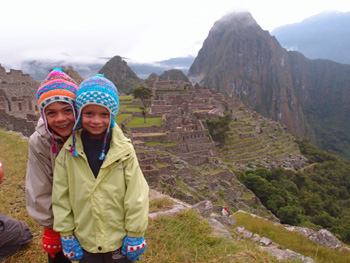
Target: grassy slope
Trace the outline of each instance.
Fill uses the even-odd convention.
[[[148,241],[148,247],[145,254],[142,257],[145,263],[150,262],[154,263],[189,262],[262,262],[271,263],[277,261],[259,249],[257,245],[247,241],[239,241],[233,231],[235,229],[231,229],[233,236],[233,241],[228,241],[219,237],[213,236],[208,221],[202,219],[193,211],[188,211],[179,214],[174,217],[161,217],[154,219],[150,219],[148,229],[145,236]],[[0,202],[1,212],[23,221],[30,227],[34,234],[34,240],[26,249],[7,259],[2,263],[8,263],[47,262],[46,254],[41,248],[42,228],[35,223],[26,212],[24,190],[28,148],[28,141],[13,133],[0,130],[0,156],[3,160],[5,171],[5,181],[0,187]],[[151,202],[150,211],[158,211],[170,205],[166,202],[162,203],[157,199]],[[318,261],[321,262],[350,262],[338,260],[339,261]],[[243,221],[255,225],[251,220],[245,219]],[[296,239],[295,243],[301,243],[303,239]],[[273,223],[269,228],[274,228]],[[245,228],[249,229],[248,224]],[[267,232],[265,236],[269,237]]]
[[[267,255],[257,249],[257,247],[244,243],[227,242],[221,238],[213,237],[208,223],[201,220],[195,213],[190,211],[179,215],[177,217],[150,219],[149,226],[146,235],[148,242],[148,247],[143,257],[144,262],[213,262],[228,261],[224,259],[230,258],[230,262],[276,262]],[[8,263],[47,262],[47,257],[41,246],[42,228],[34,222],[28,214],[25,208],[25,175],[27,162],[28,148],[28,139],[22,139],[20,135],[10,132],[5,132],[0,129],[0,155],[3,160],[5,171],[5,181],[0,187],[0,202],[1,212],[24,222],[29,226],[34,235],[34,239],[26,249],[3,261],[2,263]],[[152,201],[150,211],[154,211],[161,210],[163,205],[156,201]]]
[[[8,263],[47,262],[47,257],[41,247],[42,228],[35,223],[27,213],[25,203],[25,179],[28,151],[28,140],[20,138],[22,137],[11,132],[5,132],[1,129],[0,134],[0,155],[3,161],[5,173],[5,178],[3,183],[0,187],[0,212],[17,219],[25,222],[33,232],[34,238],[33,242],[31,242],[26,250],[20,252],[8,259],[4,260],[4,262]]]
[[[246,213],[238,213],[233,216],[237,221],[237,225],[243,226],[248,230],[254,233],[258,233],[260,236],[264,236],[269,238],[280,245],[282,249],[290,249],[305,256],[313,258],[316,262],[323,263],[343,263],[350,262],[350,255],[348,251],[341,252],[338,250],[334,250],[318,245],[300,233],[293,231],[289,231],[285,229],[283,225],[276,225],[272,222],[261,218],[255,218],[250,215]]]

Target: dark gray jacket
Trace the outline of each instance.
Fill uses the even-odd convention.
[[[8,257],[14,254],[19,250],[25,247],[27,244],[33,240],[33,235],[29,228],[26,226],[24,222],[15,219],[0,213],[0,261],[7,257]]]

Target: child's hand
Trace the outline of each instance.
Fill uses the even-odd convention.
[[[60,234],[52,229],[46,228],[45,227],[42,239],[42,246],[45,251],[49,253],[52,258],[55,258],[55,255],[62,250],[62,247],[60,238]]]
[[[145,241],[144,237],[140,238],[136,238],[128,236],[126,236],[123,241],[122,254],[126,255],[128,259],[132,261],[137,260],[137,261],[140,260],[139,256],[141,256],[144,252],[146,248],[146,239]]]
[[[73,235],[68,235],[70,236],[61,237],[62,246],[63,248],[63,252],[66,257],[72,261],[75,261],[81,259],[83,256],[83,252],[81,247],[78,241]]]

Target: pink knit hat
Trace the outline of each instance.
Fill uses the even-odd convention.
[[[77,83],[69,76],[65,73],[59,68],[54,68],[49,74],[39,87],[36,96],[37,101],[41,116],[45,124],[46,131],[51,137],[52,143],[52,147],[51,149],[53,153],[58,152],[54,143],[54,134],[49,129],[45,114],[45,108],[49,105],[54,102],[63,102],[67,103],[71,105],[73,109],[74,116],[75,118],[75,102],[76,94],[78,87]]]

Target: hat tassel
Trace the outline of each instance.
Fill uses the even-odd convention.
[[[52,143],[51,152],[54,154],[58,153],[57,152],[57,148],[54,141],[54,134],[52,131],[52,136],[51,137]]]
[[[105,160],[105,156],[104,152],[102,152],[99,158],[99,160],[103,160],[101,161]]]
[[[75,149],[75,140],[76,142],[75,135],[75,131],[73,131],[72,136],[72,140],[73,142],[71,148],[67,151],[71,152],[73,157],[77,157],[78,155],[77,151]]]

